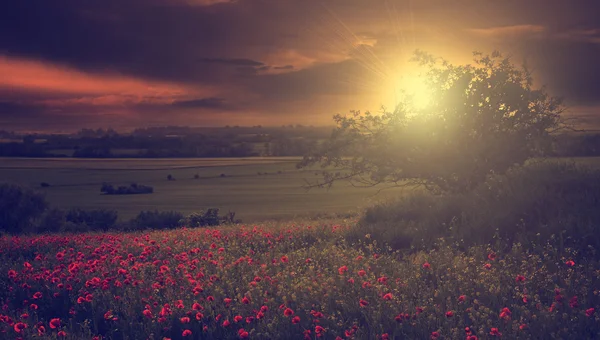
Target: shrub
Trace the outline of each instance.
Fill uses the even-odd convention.
[[[600,245],[600,237],[595,230],[600,221],[600,172],[572,164],[545,161],[531,163],[511,169],[507,174],[491,176],[482,184],[468,193],[438,196],[427,193],[413,193],[399,200],[378,205],[367,209],[355,230],[349,233],[349,241],[356,242],[369,232],[374,239],[398,249],[413,247],[419,249],[430,247],[440,237],[460,243],[464,246],[483,244],[500,240],[505,244],[520,242],[528,244],[554,240],[564,246],[577,246],[581,249],[597,249]]]
[[[11,233],[18,233],[30,230],[35,220],[42,215],[48,205],[43,195],[30,189],[23,188],[17,185],[11,184],[0,184],[0,231]]]
[[[119,195],[142,194],[148,194],[153,193],[153,187],[142,185],[135,183],[130,184],[130,186],[120,186],[116,189],[111,185],[107,183],[103,183],[101,187],[101,192],[108,195]]]
[[[66,222],[66,214],[64,210],[53,208],[46,211],[42,217],[37,227],[37,232],[41,232],[43,233],[48,232],[50,233],[57,232],[63,229],[64,225]]]
[[[136,230],[145,229],[172,229],[176,228],[181,225],[180,222],[184,217],[181,213],[174,211],[168,211],[160,212],[156,210],[154,211],[143,211],[138,214],[136,218],[130,221],[131,228]]]
[[[66,221],[78,224],[86,224],[93,231],[106,231],[115,227],[118,216],[117,212],[113,210],[109,210],[101,209],[88,211],[77,208],[71,208],[66,215]]]
[[[220,220],[218,215],[219,209],[214,208],[210,208],[205,211],[190,214],[179,223],[188,227],[194,227],[215,226],[220,224]]]

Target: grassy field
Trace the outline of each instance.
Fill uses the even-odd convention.
[[[0,177],[4,181],[33,187],[45,193],[51,206],[63,208],[78,207],[86,209],[116,209],[121,219],[130,219],[143,210],[175,210],[186,214],[208,208],[219,208],[222,212],[232,211],[245,222],[329,213],[344,213],[390,196],[400,194],[402,189],[387,190],[374,197],[378,189],[355,188],[344,183],[337,184],[330,191],[315,188],[307,191],[302,187],[306,180],[313,181],[318,179],[314,171],[295,169],[296,158],[169,159],[27,159],[5,158],[0,160]],[[133,182],[154,187],[154,194],[115,196],[100,195],[100,186],[104,181],[116,185],[128,185]],[[50,188],[40,188],[40,182],[50,183]],[[174,181],[166,180],[169,173],[174,177]],[[197,173],[200,179],[193,179]]]

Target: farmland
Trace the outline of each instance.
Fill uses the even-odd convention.
[[[237,217],[247,222],[269,219],[276,219],[325,213],[344,213],[392,195],[398,195],[402,189],[391,189],[374,196],[378,189],[355,188],[341,182],[328,191],[324,189],[312,189],[307,191],[302,187],[307,182],[319,179],[312,170],[296,170],[295,164],[299,158],[255,158],[171,159],[39,159],[7,158],[0,159],[0,177],[4,181],[34,187],[45,193],[47,199],[53,207],[66,208],[77,207],[85,209],[116,209],[121,219],[130,219],[143,210],[175,210],[186,214],[208,208],[218,208],[224,211],[235,211]],[[154,187],[154,194],[145,195],[108,196],[100,194],[100,186],[104,181],[116,185],[128,185],[133,182]],[[40,182],[50,183],[50,187],[40,188]],[[169,173],[175,180],[167,181]]]

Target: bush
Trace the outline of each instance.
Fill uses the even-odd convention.
[[[140,212],[136,218],[130,221],[130,225],[132,229],[138,230],[143,229],[173,229],[178,227],[181,225],[180,222],[184,217],[181,213],[174,211],[168,211],[160,212],[156,210],[154,211],[144,211]]]
[[[179,224],[188,227],[193,227],[216,226],[220,224],[222,220],[218,214],[220,209],[214,208],[210,208],[205,211],[202,211],[197,213],[193,213],[184,218]],[[231,220],[235,214],[230,212]]]
[[[107,183],[103,183],[101,187],[101,192],[108,195],[120,195],[143,194],[148,194],[153,193],[153,187],[142,185],[136,184],[138,183],[133,183],[129,186],[120,186],[116,189],[111,185]]]
[[[431,247],[439,237],[454,241],[464,246],[484,244],[500,240],[507,245],[516,242],[528,244],[554,240],[564,246],[576,246],[580,249],[587,249],[591,252],[600,246],[600,237],[595,230],[600,220],[600,172],[572,164],[544,161],[513,168],[507,174],[488,177],[487,181],[468,193],[438,196],[426,193],[414,193],[397,201],[378,205],[367,209],[355,230],[349,233],[349,241],[356,242],[369,232],[371,238],[397,249],[422,249]]]
[[[78,208],[71,208],[66,215],[66,221],[76,224],[85,224],[93,231],[106,231],[115,227],[118,216],[117,212],[113,210],[107,210],[103,209],[86,211]]]
[[[33,227],[35,220],[41,216],[46,209],[48,205],[43,195],[30,189],[23,188],[17,185],[11,184],[0,184],[0,231],[11,233],[18,233],[28,231]]]
[[[46,232],[51,233],[60,231],[63,227],[66,222],[66,213],[60,209],[54,208],[46,211],[42,217],[39,224],[37,226],[37,232],[46,233]]]

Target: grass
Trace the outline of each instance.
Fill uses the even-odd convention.
[[[216,229],[184,229],[147,233],[66,235],[0,238],[0,301],[6,306],[0,313],[0,330],[5,338],[42,339],[244,339],[282,339],[497,339],[594,339],[600,335],[599,263],[595,260],[572,262],[573,250],[560,250],[548,244],[539,245],[542,255],[534,254],[518,245],[503,252],[488,246],[471,247],[464,253],[442,242],[436,249],[405,256],[380,248],[366,236],[356,244],[346,243],[345,232],[357,221],[339,220],[308,224],[301,221],[254,226],[239,226]]]
[[[302,188],[306,180],[317,180],[314,171],[300,171],[295,168],[296,158],[240,158],[236,159],[118,159],[97,160],[77,159],[1,159],[0,176],[3,180],[37,188],[45,193],[51,206],[67,209],[73,207],[85,209],[113,209],[118,211],[120,219],[125,220],[135,217],[141,210],[175,210],[187,214],[207,208],[219,208],[222,212],[235,211],[237,217],[248,223],[268,219],[287,219],[300,216],[329,213],[343,213],[373,203],[371,196],[375,194],[377,189],[360,189],[341,183],[330,190],[313,189],[308,192]],[[116,185],[128,185],[133,182],[154,187],[154,195],[105,196],[100,194],[100,186],[104,181]],[[401,193],[400,189],[386,191],[377,197],[377,201]],[[47,188],[39,188],[41,181],[52,185]],[[166,181],[170,173],[176,181]],[[192,179],[196,173],[200,179]]]

